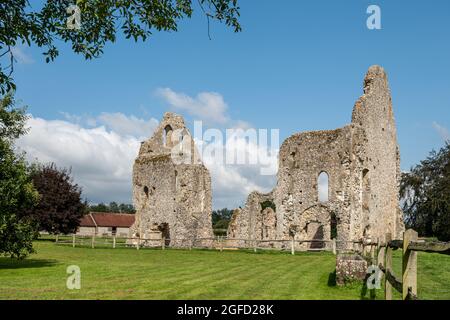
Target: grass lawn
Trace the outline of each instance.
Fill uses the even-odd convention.
[[[354,299],[369,298],[369,294],[364,291],[361,283],[345,287],[336,287],[333,282],[335,258],[331,253],[299,253],[294,256],[280,252],[264,252],[228,251],[221,252],[210,250],[168,250],[144,249],[138,250],[122,248],[74,248],[47,241],[36,241],[35,246],[37,253],[22,261],[18,261],[7,258],[0,258],[0,299]],[[450,299],[450,256],[419,253],[419,297],[425,299]],[[81,290],[66,289],[66,268],[70,265],[78,265],[81,270]],[[400,267],[400,257],[397,252],[394,261],[398,271]],[[383,290],[376,290],[376,299],[383,298]]]

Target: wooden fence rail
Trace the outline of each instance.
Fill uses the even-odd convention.
[[[417,251],[445,254],[450,254],[450,242],[431,242],[419,241],[417,232],[411,229],[404,232],[402,240],[392,240],[391,234],[387,234],[384,242],[379,242],[377,248],[378,248],[377,261],[379,268],[385,275],[385,300],[392,300],[392,287],[401,294],[403,300],[417,300]],[[392,256],[393,250],[402,249],[402,274],[401,279],[394,274],[392,266]]]
[[[285,239],[266,239],[262,240],[238,238],[228,238],[220,236],[212,238],[166,238],[162,237],[156,238],[126,237],[106,236],[102,236],[94,234],[90,235],[73,235],[60,236],[55,240],[58,244],[65,245],[70,245],[73,247],[80,246],[88,246],[92,248],[103,246],[115,248],[124,247],[133,247],[138,250],[143,247],[161,248],[163,251],[168,245],[172,247],[172,243],[176,243],[175,247],[187,248],[191,250],[194,248],[202,248],[217,249],[221,251],[229,249],[253,249],[255,252],[260,249],[269,250],[289,250],[293,255],[297,251],[332,251],[335,255],[338,250],[337,248],[339,244],[343,247],[347,247],[354,251],[354,245],[360,246],[364,245],[362,241],[348,241],[332,239],[333,240],[313,240]],[[302,244],[311,244],[303,248],[297,247]],[[269,243],[275,244],[273,247],[266,245]]]

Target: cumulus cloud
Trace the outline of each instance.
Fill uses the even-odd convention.
[[[129,202],[131,198],[131,172],[133,162],[138,152],[140,142],[138,138],[119,134],[102,126],[91,128],[85,128],[77,124],[60,120],[49,120],[31,117],[27,122],[30,132],[18,140],[17,146],[25,152],[29,161],[54,162],[59,166],[70,167],[76,182],[83,187],[83,193],[90,201],[97,202],[106,201],[104,202],[114,201]]]
[[[103,113],[98,117],[98,121],[120,135],[126,135],[138,137],[142,138],[149,137],[150,135],[158,125],[158,120],[152,118],[146,121],[146,120],[138,118],[132,115],[131,116],[127,116],[121,113]]]
[[[169,88],[160,88],[156,90],[156,94],[164,99],[173,109],[186,112],[191,115],[210,123],[221,124],[225,124],[230,120],[226,113],[228,107],[223,98],[219,93],[211,92],[201,92],[195,97],[191,97],[183,93],[176,92]]]
[[[438,133],[444,141],[449,141],[450,139],[450,131],[445,127],[441,125],[436,122],[433,122],[432,125],[433,127]]]
[[[224,207],[235,208],[244,204],[247,197],[251,192],[256,191],[266,193],[272,190],[276,183],[276,176],[278,165],[278,144],[267,146],[256,141],[249,140],[247,136],[241,132],[241,134],[233,136],[228,135],[220,136],[212,141],[208,138],[204,137],[205,141],[195,141],[203,156],[203,162],[210,172],[212,177],[213,201],[214,208],[220,208]]]
[[[155,119],[146,120],[133,116],[128,116],[118,113],[103,113],[96,117],[80,116],[65,114],[65,120],[48,120],[31,116],[27,124],[31,131],[19,140],[17,144],[20,149],[26,152],[29,161],[55,162],[58,166],[71,167],[75,181],[83,188],[83,195],[93,202],[131,202],[131,192],[132,166],[137,155],[142,137],[149,138],[159,122]],[[244,204],[246,198],[249,193],[255,190],[266,192],[270,191],[276,183],[275,175],[277,166],[277,159],[276,150],[272,149],[269,157],[265,147],[246,140],[245,136],[239,136],[231,143],[226,143],[226,136],[224,141],[207,141],[202,143],[198,141],[198,146],[207,147],[222,148],[223,161],[219,161],[209,153],[205,153],[204,161],[212,176],[213,200],[214,208],[228,207],[233,208]],[[253,157],[264,159],[263,163],[249,164],[226,164],[226,155],[230,148],[238,154],[244,154],[248,160]],[[273,175],[261,175],[261,166],[269,170]]]
[[[122,136],[133,136],[142,139],[148,138],[153,132],[158,125],[158,120],[154,118],[147,120],[132,115],[128,116],[122,113],[102,113],[97,117],[86,115],[80,116],[62,112],[60,113],[70,122],[78,124],[81,126],[93,127],[101,125],[105,126],[108,129]]]

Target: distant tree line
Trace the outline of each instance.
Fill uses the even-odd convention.
[[[110,202],[109,204],[105,204],[103,203],[88,205],[88,211],[91,212],[106,212],[119,213],[123,213],[134,214],[136,211],[133,205],[132,204],[128,204],[122,203],[119,204],[115,202]]]
[[[213,230],[215,235],[224,236],[226,235],[226,231],[228,228],[229,223],[232,215],[234,211],[226,208],[224,208],[219,210],[214,210],[212,213],[212,220]]]

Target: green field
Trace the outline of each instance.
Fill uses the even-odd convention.
[[[334,271],[335,257],[330,253],[299,253],[293,256],[285,252],[220,251],[206,250],[173,250],[142,249],[82,248],[56,244],[49,241],[36,241],[35,246],[37,253],[22,261],[13,260],[9,258],[0,258],[0,299],[369,299],[369,294],[360,283],[338,288],[334,283]],[[423,299],[450,299],[450,256],[434,254],[419,253],[418,277],[419,297]],[[81,270],[81,290],[66,289],[66,268],[70,265],[78,265]],[[397,252],[394,261],[397,273],[400,269],[400,257]],[[383,299],[383,290],[375,290],[376,299]]]

